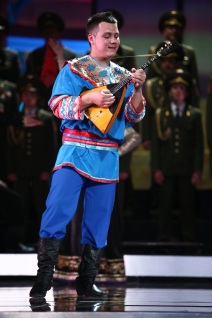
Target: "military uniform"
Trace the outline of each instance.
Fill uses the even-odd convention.
[[[206,133],[207,141],[209,149],[210,155],[210,173],[212,177],[212,127],[211,123],[212,115],[212,75],[209,80],[208,87],[207,95],[206,108]]]
[[[9,24],[8,20],[4,17],[0,15],[0,79],[9,81],[13,83],[18,84],[21,74],[21,69],[18,52],[9,48],[5,47],[5,37],[9,32]]]
[[[11,82],[0,79],[0,179],[2,179],[6,182],[6,150],[7,140],[6,142],[7,128],[10,123],[11,124],[14,115],[17,111],[17,98],[16,85]]]
[[[194,187],[191,183],[192,173],[197,172],[202,173],[203,163],[203,134],[201,114],[200,110],[186,103],[182,115],[178,117],[173,114],[170,101],[163,109],[157,109],[155,117],[152,150],[152,168],[153,172],[162,171],[164,178],[162,185],[160,185],[160,208],[158,224],[159,236],[159,240],[169,240],[172,234],[171,225],[171,218],[174,200],[176,193],[181,213],[182,239],[186,241],[192,241],[196,239],[195,234],[195,214]]]
[[[16,120],[8,127],[7,136],[8,134],[7,153],[7,168],[8,178],[11,183],[12,188],[20,195],[24,211],[24,221],[23,240],[37,239],[33,235],[29,236],[26,235],[31,231],[34,235],[38,233],[39,224],[42,213],[45,207],[45,202],[49,189],[49,184],[48,173],[50,176],[56,156],[55,141],[55,133],[53,121],[53,115],[49,112],[42,109],[37,106],[30,114],[28,109],[23,108],[16,117]],[[37,85],[37,81],[33,82],[33,79],[30,78],[23,81],[19,88],[19,92],[28,91],[35,91],[40,94],[39,86]],[[47,174],[47,180],[43,180],[40,176],[44,173]],[[17,179],[15,180],[11,180],[11,175],[15,175]],[[31,116],[33,116],[33,123],[31,120]],[[31,223],[31,229],[29,227]]]
[[[21,72],[20,63],[18,53],[17,51],[7,48],[3,48],[1,49],[0,50],[0,78],[14,83],[17,84],[18,84],[19,78],[20,80]]]
[[[15,112],[17,111],[17,104],[16,85],[20,77],[20,68],[18,56],[17,52],[12,50],[5,47],[5,38],[9,32],[9,28],[10,28],[8,20],[4,17],[0,15],[0,179],[6,180],[6,160],[5,156],[6,148],[6,133],[7,127],[11,121]]]
[[[180,67],[188,71],[194,79],[195,80],[195,84],[199,89],[199,77],[198,73],[196,57],[194,49],[192,47],[182,43],[181,45],[183,49],[184,53],[184,58],[180,64],[179,67]],[[160,64],[158,60],[158,62],[156,61],[149,66],[147,70],[147,77],[148,79],[156,76],[161,75]],[[151,46],[150,49],[149,54],[156,54],[156,50],[157,46]]]
[[[181,43],[182,38],[178,38],[177,41],[180,42],[184,52],[184,58],[181,62],[179,66],[179,67],[184,69],[190,73],[195,82],[195,86],[197,87],[197,92],[196,94],[200,95],[199,90],[200,85],[199,82],[199,77],[196,57],[194,49],[190,46],[183,43]],[[186,21],[185,17],[183,13],[177,10],[172,10],[167,12],[166,12],[160,17],[158,27],[160,32],[163,33],[163,29],[167,26],[175,26],[183,31],[186,25]],[[161,75],[160,65],[159,61],[156,61],[149,66],[146,73],[147,73],[147,79],[149,79],[156,76]],[[157,50],[156,51],[157,45],[154,45],[150,47],[149,54],[156,54]]]
[[[159,108],[163,108],[166,103],[168,100],[167,92],[165,91],[164,84],[165,78],[162,74],[161,76],[157,76],[146,81],[145,86],[145,95],[147,103],[146,106],[146,113],[145,117],[142,122],[142,141],[150,140],[153,138],[151,137],[152,131],[152,120],[154,120],[154,118],[155,110]],[[198,108],[198,95],[196,95],[196,90],[195,83],[191,83],[193,84],[190,87],[191,92],[190,93],[190,98],[189,103],[194,106]]]

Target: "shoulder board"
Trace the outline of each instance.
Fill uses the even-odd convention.
[[[189,112],[190,111],[194,113],[202,113],[201,109],[198,108],[191,105],[188,105]]]
[[[16,89],[17,88],[17,84],[14,83],[6,80],[2,80],[1,82],[0,80],[0,84],[7,86],[13,89]]]
[[[188,51],[192,51],[193,53],[194,49],[192,47],[188,45],[183,43],[182,45],[183,49],[184,49]]]

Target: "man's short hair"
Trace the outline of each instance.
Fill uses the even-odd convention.
[[[97,13],[91,16],[88,20],[87,24],[86,33],[87,35],[91,33],[94,29],[98,27],[98,25],[102,22],[111,23],[113,24],[118,23],[117,19],[114,17],[111,11],[106,11],[98,13]]]

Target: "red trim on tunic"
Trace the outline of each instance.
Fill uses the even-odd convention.
[[[112,180],[105,180],[91,177],[91,176],[85,173],[80,170],[79,170],[73,165],[69,163],[64,163],[58,166],[54,167],[53,171],[59,170],[60,169],[64,167],[71,167],[76,170],[79,174],[87,178],[96,182],[105,183],[117,183],[120,181],[116,179]]]
[[[141,114],[144,110],[146,102],[146,100],[144,96],[142,96],[142,103],[143,107],[142,111],[138,112],[140,111],[137,111],[132,101],[132,95],[129,100],[129,102],[133,110],[136,114]]]
[[[118,148],[118,144],[104,143],[97,142],[89,140],[84,140],[70,137],[66,136],[63,136],[62,139],[62,141],[79,142],[82,144],[88,144],[97,146],[106,147]]]
[[[92,133],[85,131],[76,130],[67,128],[65,128],[63,132],[63,138],[71,138],[75,139],[72,137],[64,136],[64,134],[71,134],[77,136],[81,136],[83,137],[101,140],[101,144],[100,142],[99,145],[102,145],[114,147],[118,147],[118,143],[112,142],[110,138],[102,138],[93,133]],[[104,141],[110,141],[110,143],[106,142],[104,144]],[[96,144],[99,142],[93,142]],[[89,140],[88,142],[90,142]],[[83,141],[84,143],[84,140]]]

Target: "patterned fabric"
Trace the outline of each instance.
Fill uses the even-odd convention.
[[[113,83],[117,83],[127,76],[130,76],[131,73],[125,69],[112,62],[111,62],[110,66],[106,67],[103,67],[96,62],[93,58],[88,55],[85,57],[71,61],[68,62],[69,65],[71,70],[92,83],[95,87],[106,85],[113,82]]]
[[[73,130],[69,129],[66,128],[63,133],[63,139],[62,137],[63,144],[70,145],[75,143],[80,146],[83,147],[89,147],[95,149],[113,151],[118,151],[118,144],[113,142],[109,139],[104,139],[100,138],[93,134],[82,131]]]
[[[65,140],[67,136],[63,135],[63,144],[59,152],[56,162],[54,170],[59,169],[64,166],[70,166],[76,169],[80,174],[84,175],[93,180],[109,183],[118,181],[118,173],[119,169],[118,165],[119,157],[117,150],[117,146],[113,147],[108,152],[108,147],[103,146],[103,142],[107,139],[112,143],[121,144],[124,139],[124,131],[126,126],[130,126],[143,118],[145,114],[145,110],[140,113],[136,112],[130,97],[131,97],[134,87],[133,83],[128,84],[124,99],[122,108],[109,132],[106,134],[101,133],[84,115],[84,112],[80,110],[81,104],[81,99],[80,94],[85,91],[93,88],[115,83],[119,83],[127,77],[130,76],[130,72],[123,68],[112,62],[106,67],[101,66],[92,58],[88,55],[68,61],[59,74],[54,85],[49,105],[55,116],[62,119],[61,129],[62,133],[66,129],[87,132],[95,135],[94,139],[98,138],[98,142],[102,144],[91,147],[93,140],[92,136],[90,146],[82,140],[73,143],[73,140]],[[96,146],[103,147],[102,150]]]

